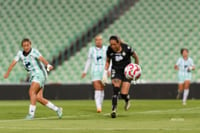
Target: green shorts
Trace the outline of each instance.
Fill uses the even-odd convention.
[[[178,77],[179,83],[183,83],[187,80],[191,80],[192,78],[192,73],[191,72],[189,73],[178,73]]]
[[[38,73],[36,74],[35,74],[31,76],[29,81],[32,83],[33,82],[35,82],[39,83],[41,88],[45,88],[44,87],[46,79],[46,77],[42,74],[44,73]]]
[[[94,81],[98,80],[102,80],[103,76],[103,71],[98,71],[94,72],[91,72],[91,80]]]

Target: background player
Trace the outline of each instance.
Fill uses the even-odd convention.
[[[86,62],[84,72],[82,74],[82,78],[84,78],[85,77],[88,70],[91,64],[91,73],[92,83],[95,90],[94,97],[96,105],[97,111],[99,114],[102,110],[102,106],[104,98],[104,86],[102,82],[101,81],[103,75],[106,58],[106,54],[107,46],[103,46],[102,43],[102,36],[98,35],[95,38],[95,46],[90,47],[88,55],[88,58]]]
[[[30,75],[30,79],[31,85],[29,91],[30,101],[29,112],[27,116],[26,115],[26,119],[33,119],[35,114],[36,106],[36,101],[37,101],[51,109],[57,112],[58,117],[61,118],[62,116],[62,108],[59,108],[49,101],[43,97],[43,92],[45,81],[47,77],[47,73],[45,68],[44,65],[47,66],[47,70],[51,70],[54,68],[48,62],[40,53],[37,49],[31,48],[31,41],[27,38],[26,38],[22,40],[21,46],[23,47],[23,51],[20,50],[17,54],[17,55],[12,62],[9,67],[7,71],[4,76],[4,78],[8,78],[9,74],[18,61],[22,61],[23,65]]]
[[[125,101],[125,110],[128,110],[130,106],[129,98],[130,100],[129,94],[129,90],[131,81],[125,78],[124,71],[125,67],[130,63],[131,63],[131,56],[135,59],[135,63],[138,64],[139,64],[139,59],[135,51],[132,50],[131,47],[124,43],[116,36],[111,36],[109,39],[110,45],[108,48],[107,52],[107,56],[104,73],[103,80],[101,81],[105,82],[107,79],[107,71],[110,65],[110,60],[112,60],[112,65],[111,76],[113,88],[112,106],[112,110],[111,117],[114,118],[116,117],[116,113],[118,96],[119,93],[119,91],[122,99],[123,98]],[[121,93],[120,91],[120,87],[121,89]]]
[[[182,48],[180,52],[182,57],[181,57],[177,60],[177,64],[176,62],[174,69],[175,67],[175,70],[178,70],[178,78],[179,82],[178,87],[178,92],[177,99],[179,99],[182,93],[183,93],[183,105],[186,105],[186,101],[189,94],[190,80],[191,82],[192,75],[191,71],[195,69],[195,67],[193,61],[190,57],[188,57],[189,52],[187,48]],[[184,91],[184,94],[183,92]]]

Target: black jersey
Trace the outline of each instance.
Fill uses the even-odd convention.
[[[132,48],[126,44],[121,43],[123,44],[121,44],[122,50],[121,52],[114,52],[110,46],[108,47],[107,52],[107,57],[112,60],[112,69],[124,69],[130,62],[131,64],[131,56],[133,55],[134,51],[133,49],[132,51]]]

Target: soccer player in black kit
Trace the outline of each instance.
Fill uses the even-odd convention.
[[[121,98],[125,100],[125,110],[128,110],[130,106],[129,98],[130,100],[129,93],[129,89],[131,84],[131,80],[126,79],[124,74],[124,70],[126,66],[130,63],[131,63],[131,56],[135,59],[135,63],[138,64],[139,64],[139,59],[136,53],[131,47],[124,43],[116,36],[111,36],[109,39],[110,46],[108,47],[107,52],[107,57],[105,67],[104,75],[102,81],[102,82],[106,83],[107,77],[107,72],[110,64],[110,60],[112,60],[112,64],[111,77],[113,89],[112,104],[112,111],[111,116],[112,118],[116,118],[117,102],[119,93],[120,91]]]

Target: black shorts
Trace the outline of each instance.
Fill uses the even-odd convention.
[[[129,82],[130,84],[131,80],[127,79],[124,74],[124,69],[112,69],[111,72],[111,79],[119,79],[123,81],[121,82]]]

